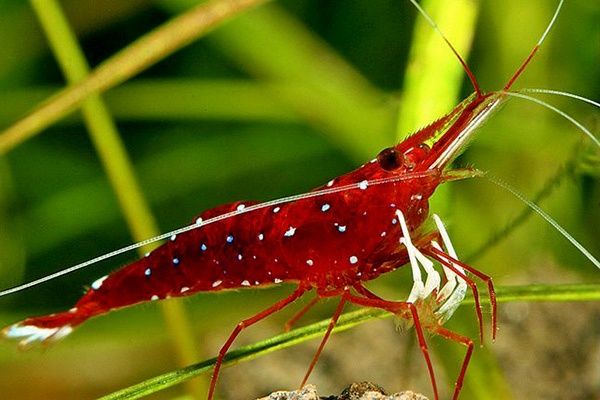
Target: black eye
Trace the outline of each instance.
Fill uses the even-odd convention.
[[[380,165],[384,170],[391,171],[396,169],[402,166],[402,162],[403,156],[395,148],[391,147],[383,150],[378,154],[377,159]]]

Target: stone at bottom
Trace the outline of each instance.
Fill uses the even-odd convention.
[[[409,391],[405,391],[388,395],[381,387],[369,382],[362,382],[358,383],[354,383],[349,386],[338,396],[319,396],[316,387],[310,384],[306,385],[302,389],[293,391],[280,391],[274,392],[269,395],[257,400],[428,400],[428,398],[420,394]]]

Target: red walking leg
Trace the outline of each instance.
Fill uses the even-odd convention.
[[[384,300],[373,294],[362,286],[360,293],[368,292],[370,296],[366,297],[355,296],[348,292],[344,296],[348,302],[362,306],[382,309],[395,314],[404,318],[412,318],[420,348],[426,362],[430,377],[435,400],[439,400],[437,385],[433,368],[427,345],[417,310],[414,304],[406,302],[390,301]]]
[[[479,326],[479,333],[480,343],[483,344],[483,321],[482,308],[481,308],[479,292],[475,282],[464,273],[457,269],[453,262],[438,254],[446,254],[432,246],[420,248],[423,253],[436,260],[446,267],[453,271],[458,276],[463,279],[472,290],[475,303],[475,307]]]
[[[445,259],[447,263],[452,263],[458,265],[479,278],[487,284],[489,295],[491,308],[492,332],[492,339],[495,341],[497,329],[497,306],[496,295],[494,285],[491,277],[472,267],[454,258],[442,251],[431,246],[426,250],[429,250],[429,255],[441,262],[441,258]],[[427,254],[425,250],[423,251]]]
[[[327,330],[321,342],[301,383],[300,388],[304,386],[313,370],[324,347],[343,310],[344,304],[347,302],[346,297],[347,291],[344,291],[341,298],[339,303],[333,315],[330,320]]]
[[[285,332],[289,332],[294,324],[301,318],[320,300],[320,296],[318,296],[314,298],[291,318],[286,322],[284,326],[284,330]]]
[[[460,335],[445,328],[440,326],[434,329],[434,332],[445,338],[456,342],[464,345],[468,348],[464,359],[462,364],[460,372],[456,382],[452,400],[457,400],[462,387],[467,368],[473,351],[473,342],[470,338]]]
[[[299,286],[294,292],[287,297],[274,304],[268,308],[257,314],[240,322],[234,329],[225,343],[220,350],[215,364],[208,394],[208,400],[212,400],[221,365],[224,357],[227,353],[231,345],[242,330],[254,324],[285,307],[303,295],[308,289],[304,286]]]

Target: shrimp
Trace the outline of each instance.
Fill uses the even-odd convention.
[[[88,319],[121,308],[145,302],[187,296],[197,293],[272,286],[283,283],[296,285],[292,293],[264,310],[238,323],[218,353],[208,394],[209,400],[213,398],[223,359],[239,334],[248,327],[283,309],[311,291],[316,292],[316,300],[311,302],[291,320],[296,320],[320,299],[338,297],[339,301],[326,332],[302,381],[306,383],[345,305],[349,303],[388,311],[412,323],[427,367],[435,400],[439,399],[437,383],[425,336],[426,330],[467,347],[452,397],[458,400],[474,346],[472,339],[447,329],[443,325],[453,314],[469,290],[473,293],[479,330],[479,340],[483,342],[483,317],[478,288],[470,274],[487,284],[491,307],[491,336],[495,340],[497,328],[497,306],[492,278],[461,261],[439,216],[429,213],[429,200],[439,186],[446,182],[480,176],[480,172],[472,168],[452,169],[449,164],[462,152],[477,130],[509,97],[509,91],[536,53],[554,22],[562,4],[561,0],[554,17],[538,43],[501,90],[486,93],[482,91],[473,73],[449,41],[442,35],[466,71],[476,91],[447,114],[396,145],[384,149],[374,158],[355,170],[336,178],[306,194],[266,203],[239,201],[207,210],[194,219],[191,225],[172,234],[167,242],[142,258],[94,282],[80,300],[68,311],[26,319],[6,327],[2,332],[6,338],[19,340],[24,347],[37,343],[49,343],[63,338]],[[392,301],[381,298],[366,288],[363,283],[405,266],[411,267],[412,288],[406,301]],[[438,28],[420,7],[413,1],[434,27]],[[428,221],[433,221],[434,230],[429,227]],[[15,291],[11,288],[0,295]]]

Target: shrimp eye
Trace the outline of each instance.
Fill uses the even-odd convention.
[[[397,151],[394,147],[390,147],[383,150],[378,154],[377,159],[380,165],[384,170],[391,171],[397,169],[403,165],[403,155]]]

